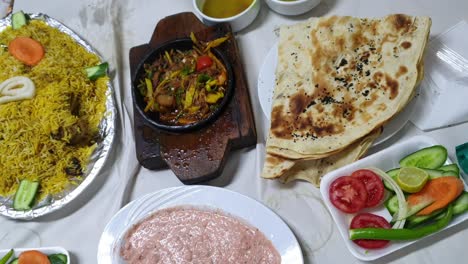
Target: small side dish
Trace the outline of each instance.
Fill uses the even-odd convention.
[[[265,0],[265,1],[270,8],[274,11],[280,14],[285,15],[299,15],[305,13],[309,11],[318,5],[321,1],[322,0]]]
[[[44,250],[40,249],[12,249],[10,250],[0,258],[0,264],[69,264],[69,258],[68,253],[65,255],[66,251],[60,248],[45,248]]]
[[[128,230],[124,238],[125,242],[120,251],[122,258],[130,264],[147,263],[184,263],[192,261],[196,263],[263,263],[268,264],[281,263],[281,256],[270,241],[265,236],[262,232],[241,220],[218,211],[188,207],[173,207],[159,210],[155,212],[138,223]]]
[[[223,1],[215,0],[192,0],[194,9],[197,15],[205,25],[211,26],[220,23],[230,23],[233,32],[239,31],[245,28],[253,22],[259,13],[261,6],[261,0],[227,0]]]
[[[202,8],[202,12],[208,16],[215,18],[226,18],[234,16],[239,14],[246,10],[253,2],[255,0],[227,0],[223,1],[215,0],[205,0]]]

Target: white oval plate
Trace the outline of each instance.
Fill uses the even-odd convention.
[[[292,263],[299,264],[303,263],[303,256],[298,242],[291,230],[282,220],[279,216],[262,204],[248,197],[235,192],[220,188],[207,186],[185,186],[165,189],[144,196],[130,203],[120,210],[111,220],[107,225],[101,237],[98,249],[98,263],[103,264],[123,264],[125,263],[119,254],[124,235],[128,229],[136,223],[159,209],[182,205],[199,206],[219,209],[229,214],[242,219],[251,225],[258,228],[271,241],[282,257],[282,263]]]
[[[260,70],[257,84],[259,101],[264,114],[268,120],[270,119],[272,100],[275,84],[275,75],[278,58],[277,50],[278,48],[278,43],[276,43],[270,50],[267,55]],[[373,147],[385,141],[394,135],[406,125],[415,109],[416,103],[418,96],[416,96],[406,107],[386,124],[382,133],[374,142]]]
[[[42,247],[38,248],[13,248],[14,252],[14,253],[11,259],[18,258],[21,253],[25,251],[34,250],[40,251],[41,252],[46,255],[57,254],[63,254],[67,256],[67,264],[71,264],[70,257],[68,251],[61,247]],[[0,258],[1,258],[7,254],[10,250],[11,249],[3,249],[1,250],[0,251]]]
[[[322,197],[336,224],[350,252],[357,258],[362,260],[369,261],[377,259],[424,239],[430,239],[430,235],[418,240],[406,241],[399,242],[393,241],[385,248],[374,250],[367,250],[358,246],[349,239],[348,233],[351,220],[355,214],[346,214],[335,208],[332,204],[329,198],[329,188],[332,182],[337,178],[345,175],[349,175],[356,170],[368,167],[376,167],[386,171],[399,167],[399,160],[408,155],[423,148],[439,144],[435,140],[426,136],[416,136],[405,141],[394,145],[388,148],[353,163],[331,172],[325,175],[321,181],[320,190]],[[392,218],[384,205],[378,207],[365,210],[368,212],[379,215],[390,221]],[[459,224],[468,218],[468,212],[455,217],[446,228],[438,232],[440,232]],[[446,164],[450,164],[450,158]],[[465,183],[465,190],[468,189]]]

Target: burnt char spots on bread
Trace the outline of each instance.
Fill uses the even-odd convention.
[[[319,18],[312,18],[305,22],[281,27],[278,51],[278,63],[276,71],[276,81],[273,98],[270,129],[266,144],[266,158],[261,177],[268,178],[278,178],[284,182],[300,179],[308,181],[318,186],[323,175],[330,171],[355,161],[365,153],[382,131],[382,126],[403,109],[413,97],[416,87],[423,77],[423,68],[422,59],[429,33],[431,22],[430,18],[398,14],[373,19],[335,16]]]
[[[412,98],[415,88],[421,77],[421,60],[429,32],[430,19],[426,17],[415,17],[404,15],[393,15],[376,19],[344,17],[313,18],[306,22],[284,27],[280,29],[279,59],[276,75],[276,82],[271,117],[271,123],[266,152],[287,158],[319,158],[328,156],[341,150],[381,126],[402,109]]]

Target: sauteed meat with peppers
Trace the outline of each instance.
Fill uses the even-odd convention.
[[[221,44],[229,38],[227,37],[219,38],[207,43],[199,42],[192,33],[191,38],[194,44],[192,49],[186,50],[170,49],[159,55],[153,63],[144,65],[145,71],[145,76],[140,81],[138,88],[145,99],[146,105],[144,112],[150,111],[159,113],[159,122],[169,125],[185,125],[197,122],[206,118],[217,109],[225,96],[227,88],[227,73],[226,68],[220,60],[212,53],[211,49]]]

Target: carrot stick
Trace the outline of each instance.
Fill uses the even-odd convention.
[[[17,37],[9,43],[8,49],[10,54],[17,59],[27,65],[32,66],[36,65],[43,59],[45,51],[42,45],[37,41],[31,38],[27,37]]]
[[[451,176],[444,176],[446,177],[441,177],[431,180],[424,186],[422,190],[409,196],[408,199],[408,203],[412,205],[416,204],[423,199],[428,197],[434,199],[434,202],[422,210],[417,213],[418,216],[424,215],[428,215],[437,210],[445,207],[457,198],[461,193],[464,189],[463,182],[459,178]]]
[[[50,262],[47,256],[41,252],[36,250],[28,250],[30,251],[25,251],[21,253],[18,259],[18,264],[50,264]]]

